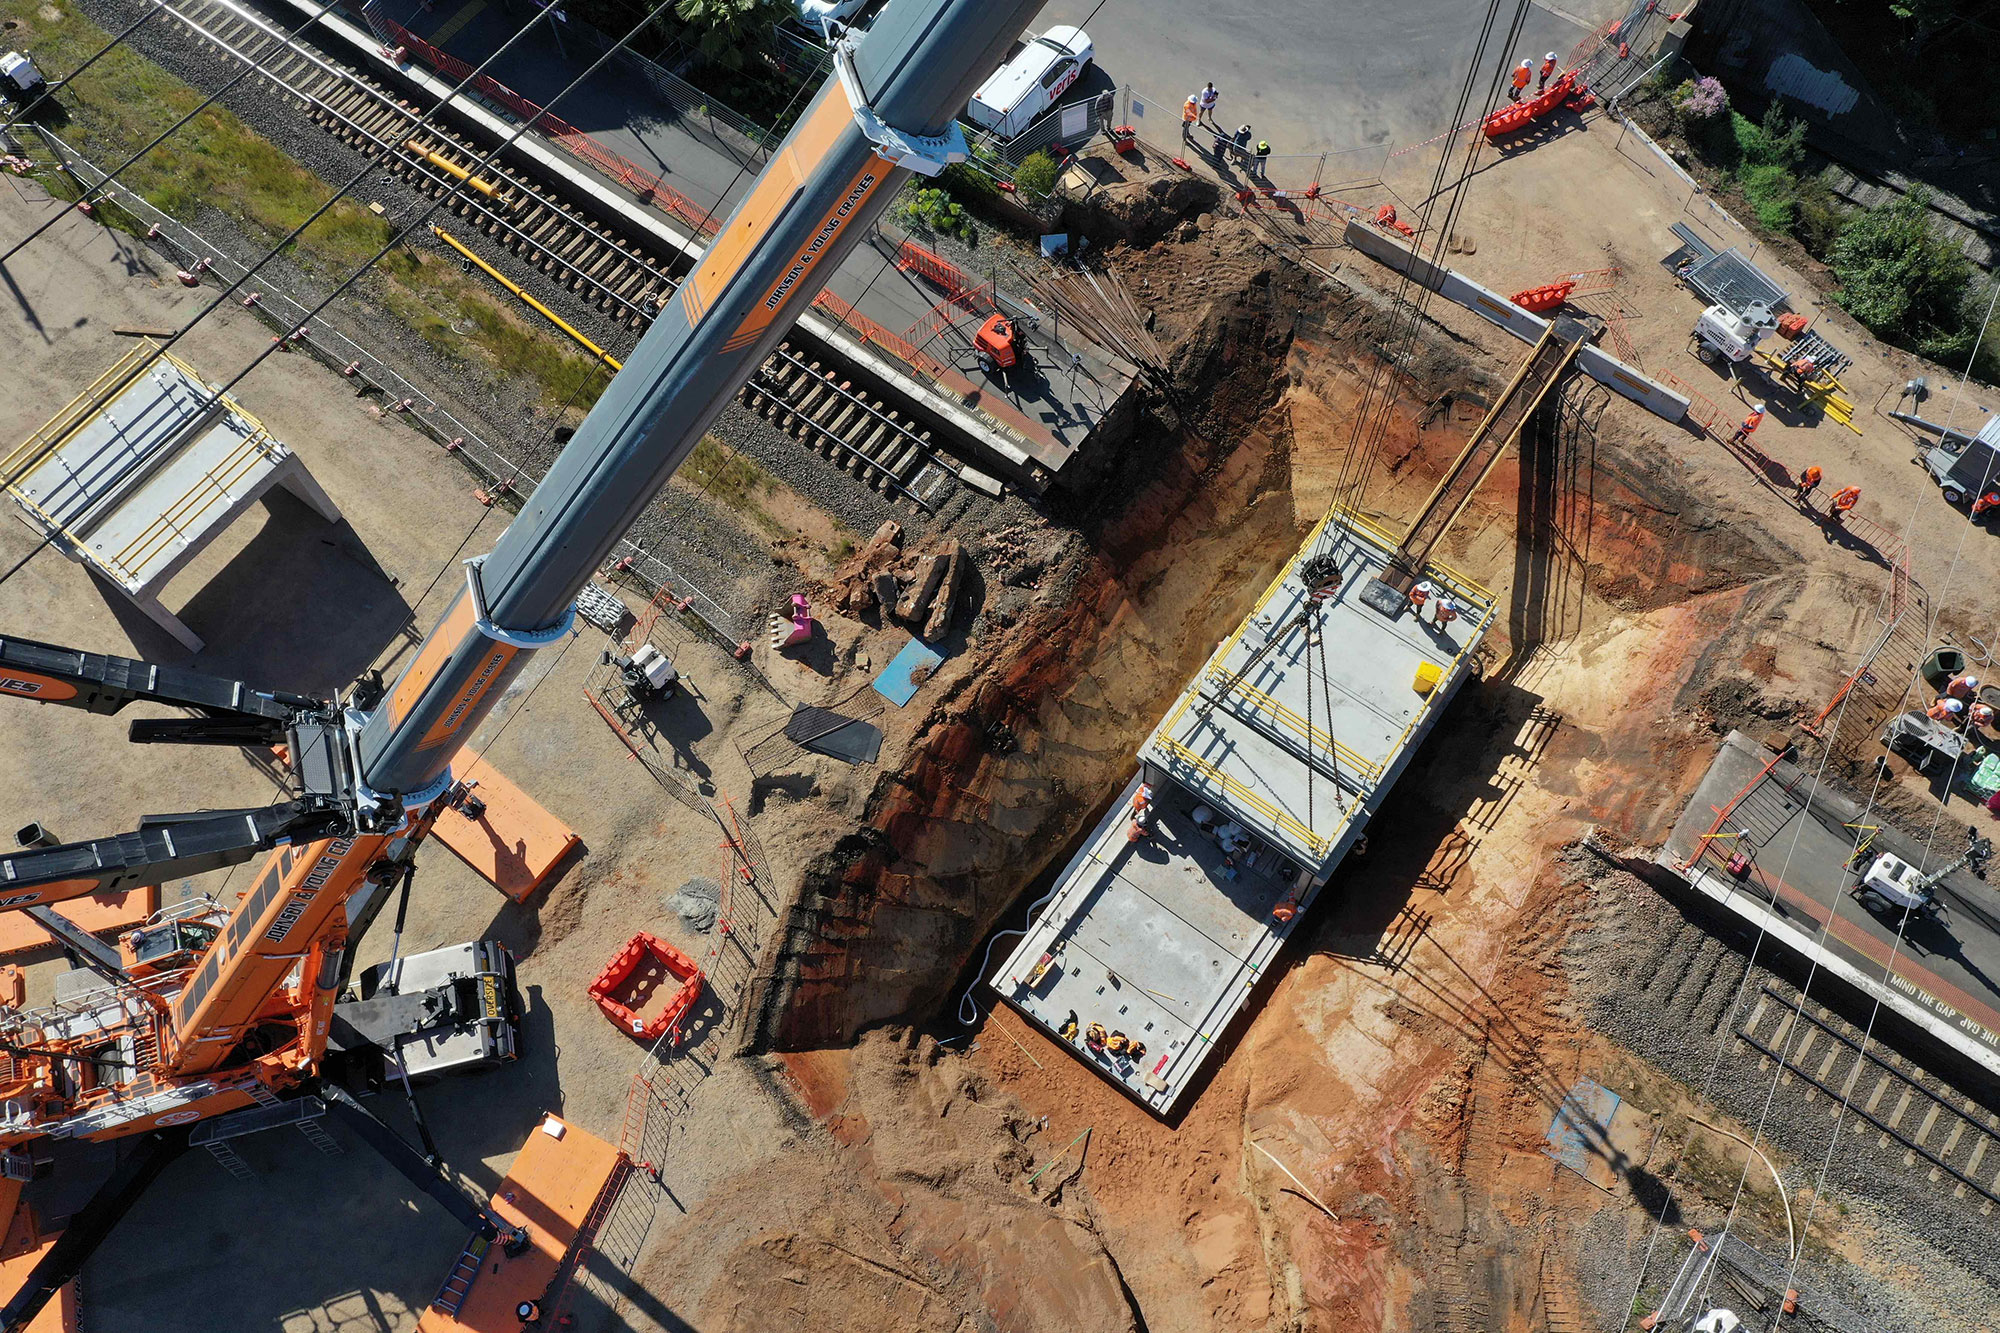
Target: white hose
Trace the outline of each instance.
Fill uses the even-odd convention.
[[[1001,931],[994,934],[986,947],[978,972],[959,1002],[957,1016],[961,1025],[969,1027],[977,1023],[981,1015],[973,997],[974,992],[985,976],[993,947],[1003,938],[1025,936],[1029,927]],[[1031,923],[1038,912],[1055,896],[1061,886],[1060,877],[1049,891],[1029,907],[1027,914]]]

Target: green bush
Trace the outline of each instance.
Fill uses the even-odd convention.
[[[940,184],[951,194],[962,201],[974,203],[995,198],[1000,192],[998,184],[991,176],[968,163],[949,165],[939,176]]]
[[[1739,184],[1758,221],[1766,230],[1777,233],[1790,233],[1797,218],[1796,180],[1786,168],[1774,163],[1745,165],[1738,174]]]
[[[1744,144],[1746,154],[1753,162],[1780,166],[1794,174],[1804,165],[1806,124],[1802,117],[1791,117],[1786,114],[1782,98],[1774,96],[1754,137],[1754,149],[1751,143]]]
[[[698,49],[704,57],[731,71],[744,68],[746,54],[764,40],[766,30],[789,15],[793,8],[782,0],[676,0],[675,13],[690,29]]]
[[[1823,261],[1828,258],[1847,220],[1849,209],[1841,203],[1826,184],[1815,176],[1798,179],[1795,197],[1796,215],[1791,231],[1810,253]]]
[[[976,240],[976,233],[961,204],[953,201],[945,190],[937,188],[915,188],[905,193],[900,212],[905,224],[922,230],[956,236],[970,245]]]
[[[1969,259],[1929,226],[1926,191],[1918,189],[1892,202],[1862,211],[1851,218],[1832,248],[1830,263],[1841,285],[1838,302],[1875,333],[1932,359],[1961,359],[1970,351],[1979,316],[1969,309],[1973,270]]]
[[[1034,199],[1044,198],[1054,191],[1059,174],[1059,164],[1046,149],[1038,149],[1026,157],[1015,169],[1014,183],[1020,192]]]

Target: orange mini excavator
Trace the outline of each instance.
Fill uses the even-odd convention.
[[[174,705],[194,715],[133,721],[135,742],[284,747],[290,784],[286,799],[265,807],[150,817],[129,834],[0,854],[0,909],[27,911],[71,947],[102,984],[41,1009],[0,1013],[0,1196],[43,1252],[0,1316],[3,1333],[26,1326],[170,1159],[217,1120],[330,1114],[370,1141],[478,1234],[531,1251],[523,1225],[466,1198],[436,1164],[362,1109],[335,1075],[336,1002],[355,941],[394,893],[407,893],[415,852],[444,812],[473,800],[451,762],[534,652],[570,634],[577,593],[913,172],[934,176],[968,151],[954,115],[1004,55],[1041,0],[892,0],[865,34],[835,38],[832,73],[492,550],[469,561],[454,601],[393,683],[368,678],[333,700],[254,688],[237,681],[0,635],[0,695],[110,715],[136,703]],[[116,949],[62,926],[51,904],[240,864],[265,858],[241,901],[129,933]],[[51,1244],[40,1231],[33,1196],[73,1144],[121,1142],[117,1165]],[[398,1022],[377,1012],[381,1040],[394,1043]]]

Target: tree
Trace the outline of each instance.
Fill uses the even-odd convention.
[[[1926,192],[1918,188],[1890,203],[1865,210],[1850,219],[1832,248],[1831,265],[1841,284],[1839,303],[1876,334],[1935,359],[1962,355],[1970,348],[1971,332],[1966,320],[1966,302],[1972,275],[1971,261],[1929,226]]]
[[[676,0],[675,11],[678,17],[692,28],[697,47],[703,57],[732,70],[742,68],[747,51],[761,43],[767,30],[791,12],[791,7],[782,0]]]

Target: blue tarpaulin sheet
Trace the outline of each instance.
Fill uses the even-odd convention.
[[[1546,1135],[1547,1144],[1544,1151],[1555,1160],[1580,1174],[1585,1174],[1594,1147],[1601,1150],[1607,1145],[1609,1128],[1623,1099],[1595,1081],[1587,1078],[1579,1081],[1570,1091],[1554,1117]]]
[[[916,678],[920,672],[925,680],[942,661],[942,656],[913,638],[891,659],[874,680],[872,688],[899,707],[907,705],[914,696],[921,682]]]

